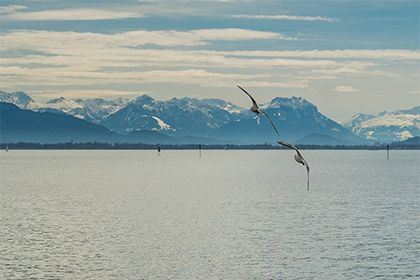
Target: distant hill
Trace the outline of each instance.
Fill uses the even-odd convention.
[[[58,114],[46,112],[43,113],[20,109],[15,105],[8,103],[0,102],[0,141],[4,143],[9,142],[38,142],[49,143],[68,142],[72,139],[76,142],[98,141],[103,142],[112,142],[120,139],[119,135],[104,127],[63,114]]]
[[[134,131],[127,135],[123,137],[124,141],[124,142],[131,143],[138,143],[153,144],[157,143],[164,144],[169,144],[176,143],[176,139],[175,138],[156,131],[144,130],[140,130],[142,131]]]
[[[397,142],[392,143],[390,146],[394,148],[404,148],[409,147],[413,148],[420,149],[420,137],[418,136],[416,136],[403,141]]]
[[[331,146],[338,145],[354,145],[358,144],[350,141],[348,141],[339,139],[328,135],[318,134],[311,134],[306,136],[295,141],[295,144],[302,145],[333,145]]]

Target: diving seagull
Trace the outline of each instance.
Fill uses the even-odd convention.
[[[307,170],[307,190],[309,190],[309,176],[310,168],[308,164],[298,149],[293,145],[283,141],[277,141],[278,144],[282,145],[295,150],[296,152],[295,156],[294,154],[294,159],[299,163],[305,166]]]
[[[264,110],[260,109],[257,103],[253,97],[244,89],[241,86],[237,85],[237,87],[243,91],[246,95],[248,95],[252,102],[252,107],[249,109],[253,112],[257,114],[257,116],[261,113],[265,115],[270,122],[275,131],[276,131],[277,135],[279,135],[279,133],[273,122],[268,115]]]

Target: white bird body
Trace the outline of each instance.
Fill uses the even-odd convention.
[[[301,165],[305,165],[305,164],[302,158],[297,154],[296,155],[295,153],[294,158],[297,162],[303,164]]]

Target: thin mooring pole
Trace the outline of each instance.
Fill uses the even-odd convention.
[[[389,161],[389,145],[387,145],[387,158]]]

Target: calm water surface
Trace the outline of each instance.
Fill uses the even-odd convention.
[[[197,151],[162,151],[160,158],[154,151],[0,151],[0,279],[374,279],[420,279],[420,151],[391,151],[391,159],[387,161],[385,151],[303,151],[311,166],[311,191],[306,191],[305,169],[294,161],[292,151],[204,151],[200,159]]]

